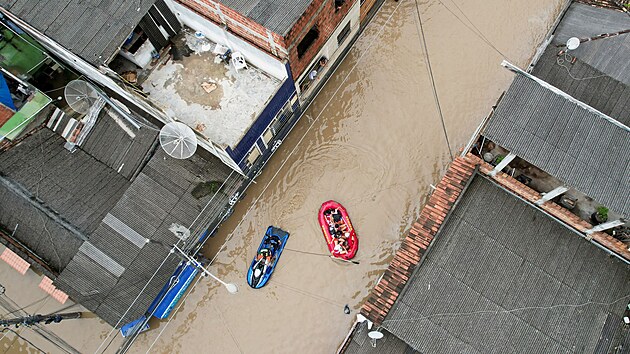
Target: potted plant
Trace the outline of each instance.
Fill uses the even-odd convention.
[[[608,213],[609,209],[603,206],[598,206],[595,211],[591,216],[591,220],[596,224],[600,224],[606,222],[608,219]]]
[[[506,157],[502,155],[498,155],[494,158],[494,162],[493,160],[492,165],[496,166],[497,165]]]

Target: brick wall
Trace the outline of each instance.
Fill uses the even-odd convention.
[[[346,0],[340,9],[335,10],[334,0],[314,0],[285,37],[285,43],[287,44],[289,53],[289,61],[292,71],[294,80],[305,71],[312,60],[348,13],[353,3],[359,0]],[[298,57],[297,48],[299,43],[314,25],[317,25],[319,36],[302,57]]]
[[[8,108],[2,104],[0,104],[0,127],[6,123],[15,113],[14,111]]]
[[[293,79],[297,79],[306,69],[312,60],[348,13],[353,4],[360,0],[346,0],[340,8],[335,10],[335,0],[314,0],[307,8],[302,16],[298,19],[293,27],[284,38],[278,34],[269,32],[265,27],[224,5],[210,0],[176,0],[182,4],[219,25],[227,24],[228,30],[272,55],[282,59],[288,59],[292,70]],[[318,37],[301,58],[298,56],[297,49],[298,45],[311,28],[316,25],[319,32]],[[275,47],[280,50],[274,50],[268,40],[269,33],[271,33]],[[217,5],[220,10],[221,16],[217,9]],[[369,0],[373,4],[375,0]]]
[[[233,33],[272,55],[282,59],[286,59],[286,46],[283,37],[275,33],[271,33],[275,47],[274,49],[268,39],[269,34],[267,29],[258,23],[227,7],[219,3],[218,4],[223,20],[216,10],[217,3],[209,0],[177,0],[177,1],[214,22],[220,26],[226,24],[229,32]]]

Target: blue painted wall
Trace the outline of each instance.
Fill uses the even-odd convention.
[[[241,161],[269,125],[273,119],[287,102],[296,92],[295,86],[288,62],[285,66],[287,71],[288,77],[267,105],[235,148],[228,147],[226,150],[233,160],[242,167],[245,165]]]

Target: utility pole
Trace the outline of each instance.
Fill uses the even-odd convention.
[[[30,326],[41,323],[48,324],[54,323],[58,323],[66,319],[77,319],[81,317],[82,312],[72,312],[70,313],[66,313],[46,315],[37,314],[37,315],[28,316],[20,317],[12,319],[0,319],[0,326],[8,327],[14,325],[16,328],[22,326]]]

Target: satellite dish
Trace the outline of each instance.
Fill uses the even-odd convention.
[[[161,146],[168,155],[177,159],[185,159],[190,157],[195,153],[197,146],[197,139],[193,130],[186,125],[180,122],[172,122],[165,125],[160,131],[159,138]]]
[[[70,107],[75,111],[81,114],[86,114],[88,111],[100,98],[95,88],[86,81],[77,79],[69,82],[65,87],[64,92],[65,99]]]
[[[382,333],[378,331],[370,331],[372,332],[368,332],[368,337],[374,340],[382,339],[384,337],[383,333]]]
[[[578,48],[580,44],[580,39],[576,37],[570,37],[566,43],[566,46],[568,50],[574,50]]]

